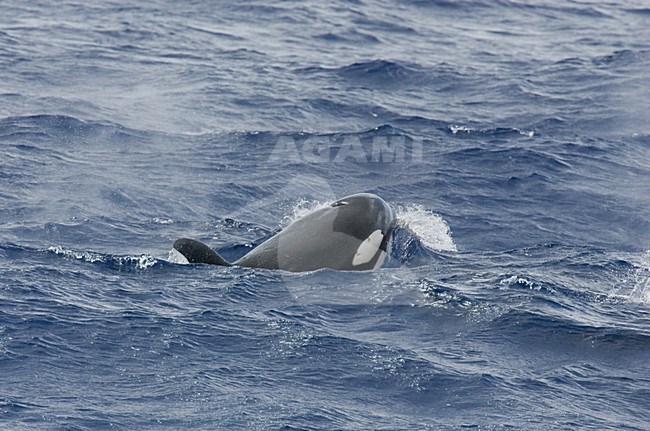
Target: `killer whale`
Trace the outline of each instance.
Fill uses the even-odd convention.
[[[381,197],[367,193],[361,193],[345,197],[312,212],[297,220],[281,231],[267,240],[233,263],[227,261],[207,245],[189,238],[182,238],[175,241],[173,248],[182,254],[189,263],[202,263],[226,266],[237,266],[257,268],[278,269],[294,272],[310,271],[324,268],[361,271],[373,269],[381,266],[388,252],[389,245],[396,219],[394,210]]]

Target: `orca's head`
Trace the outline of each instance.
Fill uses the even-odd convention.
[[[360,193],[345,197],[334,202],[330,206],[337,210],[333,228],[337,232],[341,232],[359,239],[364,243],[358,251],[362,254],[379,249],[386,252],[396,220],[395,212],[381,197],[368,193]],[[363,256],[356,258],[363,260]]]
[[[390,239],[395,223],[395,213],[387,203],[376,195],[368,194],[355,194],[338,200],[325,207],[316,210],[295,221],[277,234],[258,246],[234,264],[252,267],[275,268],[296,272],[328,268],[338,270],[368,270],[379,267],[388,254]]]

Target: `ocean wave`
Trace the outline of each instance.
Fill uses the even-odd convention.
[[[366,82],[375,82],[384,84],[391,83],[395,84],[405,81],[415,81],[425,76],[420,67],[413,64],[408,64],[404,62],[377,59],[375,60],[355,63],[336,69],[335,72],[348,79],[359,80]]]
[[[525,339],[527,343],[532,343],[535,339],[539,343],[546,339],[549,344],[579,343],[582,348],[600,348],[612,351],[622,349],[636,351],[642,351],[650,341],[650,331],[620,327],[616,324],[577,322],[566,316],[543,314],[533,311],[518,309],[513,309],[490,322],[490,330],[505,336]]]
[[[27,141],[32,142],[44,142],[54,137],[59,144],[64,144],[63,148],[91,143],[107,145],[144,144],[150,135],[146,132],[125,127],[119,124],[106,121],[88,120],[66,115],[38,114],[39,115],[17,116],[0,118],[0,139],[13,142]],[[61,145],[56,147],[61,150]]]
[[[468,136],[497,137],[501,138],[522,136],[530,138],[535,136],[535,130],[523,130],[516,128],[495,127],[483,128],[479,128],[463,125],[449,125],[448,130],[453,135],[459,137]]]
[[[650,50],[638,50],[624,49],[615,51],[613,53],[593,58],[592,63],[597,66],[614,66],[616,67],[632,65],[638,62],[644,63],[650,60]]]
[[[357,29],[349,29],[339,32],[327,32],[313,36],[314,38],[325,41],[329,43],[352,44],[356,43],[363,44],[375,44],[380,43],[380,39],[374,35]]]
[[[421,65],[398,61],[393,61],[380,59],[366,61],[353,63],[345,66],[333,68],[319,67],[310,67],[297,70],[298,73],[307,74],[325,74],[334,75],[344,79],[348,82],[359,85],[385,89],[410,86],[417,86],[431,81],[435,78],[429,74],[433,73],[424,69]]]

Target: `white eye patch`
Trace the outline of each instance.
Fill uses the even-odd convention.
[[[376,230],[370,234],[370,236],[363,241],[358,248],[353,258],[352,262],[353,266],[357,266],[369,262],[373,258],[380,246],[382,242],[384,237],[381,230]]]

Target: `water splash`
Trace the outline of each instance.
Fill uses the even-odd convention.
[[[530,290],[541,290],[540,286],[524,277],[513,275],[511,276],[500,280],[499,284],[503,285],[514,286],[518,286],[526,288]]]
[[[650,304],[650,250],[647,250],[641,257],[639,264],[634,273],[634,286],[632,291],[630,294],[630,300],[646,304]]]
[[[284,228],[301,218],[312,212],[325,207],[329,206],[331,202],[329,201],[307,200],[309,199],[300,198],[293,206],[290,214],[284,216],[280,223],[281,227]]]
[[[187,265],[191,263],[185,258],[186,257],[174,248],[173,248],[169,251],[167,260],[168,262],[183,265]]]
[[[421,204],[411,204],[404,207],[397,207],[397,213],[398,223],[408,228],[417,235],[423,245],[430,249],[437,251],[457,251],[457,248],[453,240],[449,226],[441,216],[426,209]]]

